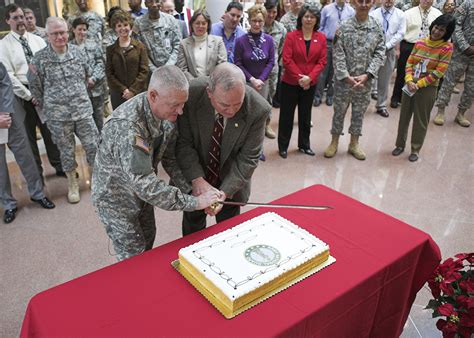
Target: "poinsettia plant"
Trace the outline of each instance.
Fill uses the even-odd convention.
[[[432,276],[427,282],[434,298],[430,300],[425,309],[433,309],[433,318],[440,317],[445,317],[438,320],[436,324],[437,328],[442,331],[444,338],[460,337],[469,338],[474,332],[474,253],[464,253],[455,255],[455,258],[448,258],[436,268]]]

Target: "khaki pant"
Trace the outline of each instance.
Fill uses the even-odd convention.
[[[411,153],[419,153],[425,138],[430,117],[430,113],[434,105],[436,97],[437,87],[429,86],[430,87],[421,88],[411,97],[404,93],[403,94],[396,143],[396,147],[405,148],[409,125],[413,115],[413,123],[411,141]]]

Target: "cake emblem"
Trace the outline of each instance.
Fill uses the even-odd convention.
[[[281,255],[279,251],[275,248],[271,246],[265,245],[255,245],[246,249],[245,256],[246,260],[253,264],[261,266],[270,266],[275,264],[280,261]]]

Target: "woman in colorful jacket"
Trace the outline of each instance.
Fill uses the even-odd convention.
[[[448,14],[443,14],[433,21],[430,27],[430,37],[419,39],[416,43],[408,59],[406,67],[405,84],[403,91],[402,101],[396,143],[396,147],[392,152],[392,156],[398,156],[404,151],[410,122],[413,115],[413,123],[411,141],[411,153],[409,156],[409,161],[414,162],[418,160],[420,150],[423,144],[426,134],[431,112],[436,99],[437,88],[439,84],[439,80],[442,78],[448,67],[453,50],[452,44],[448,42],[455,28],[455,22],[452,16]]]

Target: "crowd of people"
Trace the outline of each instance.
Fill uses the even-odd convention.
[[[245,202],[249,199],[251,175],[260,161],[265,161],[263,138],[277,139],[280,158],[286,159],[293,129],[294,113],[298,108],[298,148],[301,153],[314,156],[310,143],[312,122],[311,111],[323,103],[335,107],[330,132],[332,139],[324,154],[327,159],[336,155],[346,113],[351,105],[349,153],[361,161],[367,157],[359,143],[365,114],[372,98],[379,116],[388,117],[389,82],[396,68],[396,78],[389,106],[394,109],[401,105],[398,133],[392,155],[399,156],[405,149],[409,124],[413,118],[410,161],[418,160],[433,107],[439,109],[433,123],[443,126],[445,108],[457,83],[464,77],[464,88],[455,120],[460,126],[469,127],[470,123],[465,114],[472,104],[474,81],[474,0],[435,2],[431,0],[408,1],[381,0],[325,1],[305,0],[268,0],[251,3],[229,2],[219,22],[213,22],[203,6],[188,9],[182,0],[144,0],[129,0],[129,10],[112,6],[105,19],[88,8],[87,0],[76,0],[78,10],[66,18],[48,17],[44,28],[37,27],[33,11],[11,4],[6,7],[6,21],[11,30],[0,42],[0,187],[5,223],[13,222],[17,211],[16,200],[12,197],[4,145],[11,149],[28,185],[31,200],[50,210],[56,205],[43,194],[43,166],[37,144],[37,129],[44,141],[48,159],[58,175],[68,179],[68,202],[80,202],[75,137],[81,141],[92,175],[92,201],[120,260],[152,248],[156,232],[153,205],[168,210],[183,210],[183,236],[206,227],[206,215],[214,216],[221,221],[238,214],[241,208],[234,205],[223,205],[224,201]],[[170,185],[160,180],[156,174],[158,161],[171,177]],[[271,106],[280,109],[277,132],[271,128]],[[104,124],[104,113],[109,100],[114,111]]]

